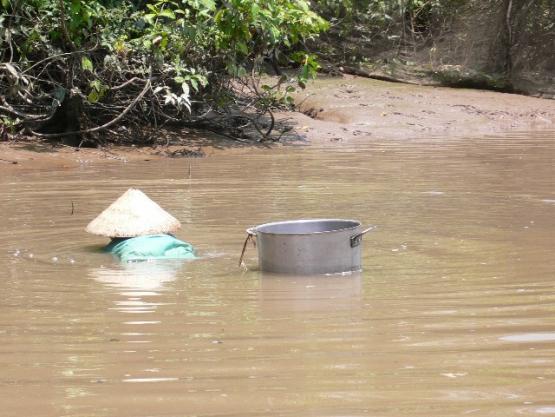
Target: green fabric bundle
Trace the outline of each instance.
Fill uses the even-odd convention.
[[[115,238],[103,249],[116,256],[122,261],[127,262],[154,259],[194,259],[196,258],[194,249],[192,245],[186,242],[180,240],[171,235],[165,234],[159,234],[155,235],[149,235],[130,238]]]

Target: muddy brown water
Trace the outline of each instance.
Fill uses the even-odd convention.
[[[2,286],[0,293],[0,416],[422,416],[554,416],[555,410],[555,131],[463,140],[375,142],[355,147],[314,148],[294,147],[212,157],[100,166],[85,164],[79,170],[35,172],[0,177],[1,208],[0,251]],[[353,218],[379,227],[364,238],[362,274],[311,278],[266,275],[256,270],[256,253],[251,247],[247,255],[248,272],[235,267],[247,227],[269,221],[306,217]],[[84,225],[129,186],[141,188],[184,223],[179,236],[195,244],[202,259],[190,262],[121,264],[98,250],[106,240],[83,233]]]

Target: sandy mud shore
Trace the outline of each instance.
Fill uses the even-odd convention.
[[[445,141],[452,137],[477,136],[513,130],[555,129],[555,101],[517,95],[478,90],[429,87],[387,82],[355,77],[323,78],[311,83],[305,91],[300,92],[296,98],[299,111],[279,114],[279,118],[289,120],[302,138],[300,143],[335,146],[347,143],[352,145],[377,140],[407,140],[427,137]],[[238,142],[228,139],[198,135],[184,130],[177,133],[189,138],[187,146],[127,147],[112,146],[96,149],[76,149],[65,147],[55,147],[47,143],[33,140],[21,140],[0,142],[0,172],[34,169],[71,169],[79,165],[95,162],[125,163],[135,161],[146,161],[171,157],[201,157],[218,152],[245,152],[257,145]]]
[[[293,114],[299,130],[304,131],[310,142],[354,142],[363,140],[408,139],[426,137],[442,138],[484,135],[516,129],[547,129],[555,127],[555,100],[541,99],[519,95],[480,90],[419,86],[354,77],[341,79],[321,79],[314,83],[297,98],[300,113]]]

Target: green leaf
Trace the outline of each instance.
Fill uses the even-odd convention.
[[[83,56],[81,60],[81,65],[83,70],[86,71],[93,72],[93,64],[91,60],[88,57],[84,56]]]
[[[272,43],[277,43],[281,35],[281,33],[277,28],[272,26],[272,27],[269,28],[269,31],[272,39]]]
[[[73,0],[70,7],[70,10],[72,14],[79,15],[81,10],[81,6],[80,1]]]
[[[198,86],[198,82],[197,80],[193,78],[194,79],[190,79],[191,86],[192,86],[194,90],[198,92],[199,90]]]
[[[152,13],[148,14],[145,14],[143,17],[144,21],[149,24],[153,24],[156,16],[156,14]]]
[[[214,10],[216,5],[214,0],[201,0],[202,6],[206,9],[210,10]]]
[[[309,10],[309,6],[307,2],[302,0],[298,1],[297,0],[297,4],[304,12],[308,12]]]
[[[8,9],[8,8],[10,5],[10,0],[1,0],[1,6],[2,4],[3,8]]]
[[[90,87],[97,91],[101,91],[103,86],[100,80],[94,80],[90,82]]]
[[[175,20],[176,17],[173,11],[169,9],[164,9],[158,13],[158,16],[170,18],[169,19]]]
[[[87,100],[91,103],[95,103],[99,101],[100,97],[100,96],[99,92],[95,89],[92,89],[88,96],[87,95]]]
[[[225,14],[225,9],[223,8],[216,13],[214,17],[214,21],[217,23],[219,23],[222,21]]]
[[[239,42],[235,45],[237,46],[237,50],[243,54],[244,55],[248,55],[249,51],[247,45],[243,42]]]

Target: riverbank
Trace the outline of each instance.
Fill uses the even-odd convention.
[[[519,95],[480,90],[425,86],[380,81],[357,77],[345,77],[340,80],[332,78],[319,80],[298,97],[299,112],[292,116],[311,143],[341,143],[374,140],[432,138],[445,141],[451,137],[480,136],[512,130],[545,129],[555,127],[555,100],[550,100]]]
[[[298,112],[278,113],[278,119],[288,119],[299,135],[299,140],[290,140],[286,144],[329,146],[354,145],[371,141],[404,140],[423,138],[434,138],[441,141],[456,137],[489,135],[514,130],[552,129],[555,125],[555,101],[518,95],[479,90],[421,86],[381,81],[351,76],[346,76],[339,78],[321,78],[312,83],[296,97]],[[261,144],[236,141],[219,136],[184,130],[161,133],[180,138],[180,144],[137,147],[131,146],[108,146],[96,149],[60,147],[32,138],[0,142],[0,171],[71,169],[84,164],[105,162],[110,163],[121,163],[145,161],[168,158],[187,158],[202,157],[221,152],[234,153],[243,153]]]

